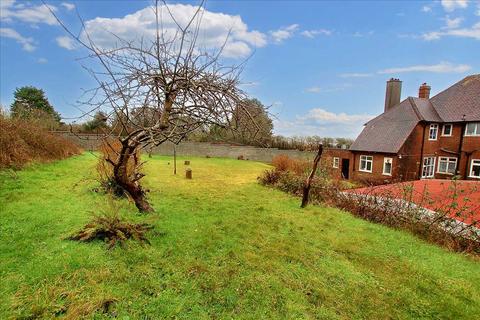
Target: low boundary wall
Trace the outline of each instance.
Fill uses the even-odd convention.
[[[223,143],[193,142],[186,141],[179,144],[175,147],[178,156],[218,157],[235,158],[243,157],[245,159],[270,163],[275,156],[282,154],[288,155],[290,157],[300,159],[306,159],[310,160],[314,158],[315,152],[292,150],[283,150],[275,148],[263,148],[250,146],[234,145]],[[101,142],[101,136],[94,134],[73,134],[69,132],[53,132],[60,135],[82,147],[83,149],[92,151],[97,149]],[[174,148],[174,143],[167,142],[152,149],[152,153],[156,154],[173,156]]]

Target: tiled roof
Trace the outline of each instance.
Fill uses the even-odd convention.
[[[386,112],[368,122],[363,130],[352,145],[350,150],[355,151],[365,151],[387,153],[397,153],[400,149],[415,127],[420,121],[435,122],[480,121],[480,74],[467,77],[430,99],[409,97]]]
[[[467,77],[448,88],[430,99],[436,110],[444,122],[473,121],[480,121],[480,74],[476,74]],[[462,118],[465,114],[465,119]]]
[[[353,151],[367,151],[387,153],[397,153],[416,125],[420,120],[419,116],[412,105],[411,99],[405,99],[404,101],[377,117],[369,121],[361,133],[349,149]]]

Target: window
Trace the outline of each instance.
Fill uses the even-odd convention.
[[[372,156],[362,155],[360,157],[360,166],[359,171],[368,172],[372,173],[373,162],[373,158]]]
[[[333,160],[333,168],[339,168],[339,159],[338,157],[334,157]]]
[[[423,159],[422,178],[430,178],[434,177],[435,161],[435,157],[426,157]]]
[[[452,124],[445,124],[443,125],[442,136],[452,136]]]
[[[467,123],[465,132],[465,136],[480,136],[480,123],[478,122],[474,123]]]
[[[384,159],[383,168],[383,175],[392,175],[392,168],[393,160],[394,159],[385,157]]]
[[[430,127],[429,136],[429,140],[437,140],[438,128],[438,124],[431,124]]]
[[[480,159],[472,159],[470,169],[470,173],[469,177],[478,178],[480,178]]]
[[[444,157],[439,157],[438,171],[439,173],[450,174],[454,174],[456,173],[457,159],[458,158]]]

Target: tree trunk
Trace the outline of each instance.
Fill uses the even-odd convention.
[[[314,177],[317,170],[318,164],[321,158],[323,151],[323,145],[320,144],[319,147],[317,154],[314,159],[313,163],[313,167],[311,172],[305,182],[303,189],[303,194],[302,199],[301,208],[305,208],[308,204],[309,200],[309,194],[311,186],[311,183]]]
[[[136,157],[136,146],[130,146],[126,143],[122,145],[122,149],[119,156],[118,161],[114,167],[114,177],[115,181],[131,198],[140,212],[153,212],[154,210],[146,199],[145,192],[140,185],[137,178],[135,177],[138,173],[136,171],[137,160]],[[134,159],[134,164],[135,166],[133,175],[128,173],[128,164],[130,159]]]

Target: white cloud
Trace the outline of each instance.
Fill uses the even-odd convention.
[[[468,5],[468,0],[441,0],[441,4],[446,12],[451,12],[457,9],[465,9]]]
[[[68,50],[73,50],[76,48],[75,41],[71,38],[68,36],[60,36],[55,39],[58,45],[59,46]]]
[[[448,15],[445,18],[446,26],[443,28],[448,29],[454,29],[458,28],[463,20],[464,19],[460,17],[454,18],[451,19]]]
[[[372,73],[344,73],[339,75],[339,76],[343,78],[362,78],[374,76],[373,75]]]
[[[275,133],[290,136],[301,136],[314,135],[336,137],[344,137],[355,138],[361,131],[365,123],[374,117],[373,115],[363,114],[348,114],[344,112],[337,113],[329,111],[323,108],[315,108],[310,110],[304,115],[297,116],[295,120],[289,121],[275,119],[274,122]]]
[[[301,32],[302,35],[308,38],[314,38],[318,35],[323,35],[330,36],[332,33],[332,31],[327,29],[319,29],[315,30],[305,30]]]
[[[405,73],[414,72],[422,72],[443,73],[463,73],[469,71],[471,68],[471,66],[465,64],[461,64],[455,65],[451,63],[447,62],[443,62],[433,65],[418,65],[403,67],[390,68],[378,71],[379,74]]]
[[[37,61],[38,63],[43,64],[47,63],[49,61],[45,58],[39,58]]]
[[[358,31],[353,34],[354,37],[366,37],[371,36],[375,33],[374,32],[372,29],[371,31],[365,32],[360,32]]]
[[[475,24],[469,28],[458,28],[450,29],[439,31],[435,31],[429,32],[422,34],[422,38],[427,41],[436,40],[446,36],[458,37],[471,38],[478,40],[480,40],[480,22]]]
[[[315,87],[306,88],[305,91],[311,93],[319,93],[323,91],[320,87],[314,86]]]
[[[352,84],[348,83],[344,83],[342,84],[341,84],[334,86],[325,87],[313,86],[305,89],[304,92],[311,93],[327,93],[341,91],[352,86]]]
[[[71,3],[66,2],[62,2],[61,5],[62,6],[66,9],[66,10],[71,11],[74,9],[75,9],[75,5]]]
[[[50,25],[55,25],[58,23],[55,18],[46,6],[42,4],[40,5],[33,5],[28,2],[17,3],[16,1],[12,0],[0,0],[0,20],[3,22],[12,22],[16,20],[24,22],[36,24],[40,23],[44,23]],[[51,11],[57,11],[57,7],[50,5]]]
[[[293,24],[286,27],[284,27],[274,31],[270,31],[270,34],[273,39],[274,43],[281,43],[285,40],[292,37],[297,30],[298,32],[299,26],[298,24]]]
[[[2,37],[9,38],[14,40],[18,43],[22,45],[22,48],[26,51],[31,52],[35,50],[34,42],[33,38],[28,37],[28,38],[23,36],[16,31],[16,30],[9,28],[0,28],[0,37]]]
[[[428,6],[426,5],[422,7],[421,11],[424,12],[431,12],[432,10],[431,6]]]
[[[238,15],[235,16],[221,13],[217,13],[202,9],[202,18],[199,30],[199,36],[197,42],[200,46],[210,49],[219,49],[224,43],[228,35],[228,41],[222,54],[226,57],[244,57],[249,55],[252,51],[252,47],[264,47],[267,43],[267,39],[266,35],[258,31],[250,30]],[[112,33],[125,40],[149,39],[154,37],[155,33],[155,16],[150,6],[120,18],[105,18],[99,17],[85,22],[86,30],[90,36],[98,46],[105,48],[110,48],[116,45],[117,40]],[[167,7],[180,25],[185,26],[196,12],[197,7],[192,5],[178,4],[172,4]],[[164,7],[160,6],[161,17],[163,25],[163,30],[164,36],[168,39],[173,38],[176,30],[176,25]]]

